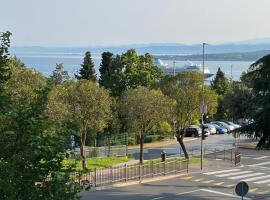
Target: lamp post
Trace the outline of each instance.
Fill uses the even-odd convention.
[[[208,45],[205,43],[201,44],[203,45],[203,59],[202,57],[203,61],[203,75],[202,92],[202,97],[201,114],[201,125],[202,129],[201,138],[201,171],[203,167],[203,137],[204,131],[203,127],[204,121],[204,115],[206,112],[206,108],[204,100],[204,77],[205,73],[204,75],[205,67],[205,45]]]

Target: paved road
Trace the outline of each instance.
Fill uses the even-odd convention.
[[[234,190],[236,184],[240,181],[246,181],[250,187],[250,191],[246,199],[262,200],[263,199],[270,199],[270,151],[242,150],[243,157],[242,162],[242,166],[235,168],[226,167],[225,169],[220,168],[206,170],[202,173],[187,174],[177,178],[162,181],[143,184],[120,188],[116,188],[99,191],[89,192],[84,194],[83,199],[86,200],[90,199],[93,200],[117,200],[122,199],[135,200],[156,200],[160,199],[165,200],[204,200],[208,199],[210,200],[219,199],[226,200],[237,199]]]
[[[232,136],[231,134],[224,134],[220,135],[213,135],[209,136],[205,141],[204,139],[204,148],[207,149],[220,149],[228,148],[232,147],[235,142],[235,140]],[[175,144],[159,148],[149,148],[144,150],[144,159],[146,160],[160,158],[160,153],[163,151],[167,152],[167,155],[170,156],[181,153],[182,156],[182,153],[179,145],[176,141]],[[200,144],[201,146],[200,137],[196,140],[185,143],[187,149],[190,155],[199,154],[200,152]],[[130,152],[128,153],[132,154],[135,159],[139,159],[139,149],[133,149],[128,151]]]

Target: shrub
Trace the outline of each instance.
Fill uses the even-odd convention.
[[[144,138],[144,142],[146,143],[150,143],[156,141],[160,139],[160,135],[148,135]]]

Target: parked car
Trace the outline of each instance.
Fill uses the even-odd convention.
[[[214,121],[210,123],[212,124],[216,124],[221,127],[224,128],[226,128],[228,131],[229,132],[235,129],[234,127],[223,122],[219,121]]]
[[[212,124],[214,127],[215,125],[216,130],[216,134],[224,134],[228,132],[229,131],[225,128],[221,127],[216,124]]]
[[[241,119],[237,120],[237,123],[242,126],[244,126],[254,123],[254,120],[252,119]]]
[[[229,125],[234,126],[235,129],[238,128],[242,127],[241,126],[232,122],[228,121],[224,121],[225,123]]]
[[[190,137],[197,137],[201,136],[202,130],[199,126],[195,125],[191,125],[187,126],[184,130],[185,132],[185,136]]]
[[[203,125],[206,127],[206,131],[207,129],[210,133],[211,134],[216,134],[217,131],[215,126],[212,124],[207,124],[209,123]]]

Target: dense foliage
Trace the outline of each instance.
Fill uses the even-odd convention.
[[[83,64],[81,64],[81,68],[78,75],[77,73],[75,76],[79,81],[81,79],[90,80],[94,82],[96,82],[97,78],[96,76],[94,63],[92,59],[91,54],[88,50],[85,54],[84,61],[83,59]]]

